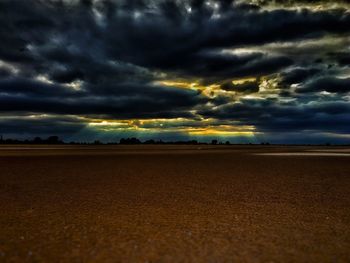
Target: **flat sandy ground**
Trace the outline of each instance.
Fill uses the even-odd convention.
[[[0,262],[350,262],[350,150],[343,148],[228,146],[80,146],[0,146]],[[274,155],[260,155],[255,153],[274,153]],[[298,155],[299,152],[314,153],[307,155]]]

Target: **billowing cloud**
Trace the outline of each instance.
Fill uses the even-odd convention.
[[[350,92],[350,78],[344,78],[326,77],[323,77],[312,80],[310,83],[305,84],[302,88],[298,89],[298,92],[317,92],[324,91],[332,93],[346,93]]]
[[[2,117],[0,133],[15,136],[59,133],[65,138],[72,138],[78,134],[89,140],[107,133],[110,138],[115,138],[115,133],[124,135],[129,132],[145,138],[150,135],[175,137],[222,136],[229,138],[270,138],[274,136],[288,141],[288,133],[299,134],[311,133],[322,138],[346,138],[350,95],[350,47],[350,14],[348,1],[295,1],[234,0],[222,1],[187,0],[181,1],[155,0],[27,0],[5,0],[0,2],[0,113]]]

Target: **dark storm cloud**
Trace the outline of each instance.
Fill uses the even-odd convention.
[[[100,116],[104,118],[115,118],[119,119],[130,118],[165,118],[188,117],[193,116],[186,110],[186,106],[192,105],[192,101],[183,101],[175,105],[173,110],[169,108],[167,103],[173,102],[170,100],[159,102],[155,102],[149,99],[137,98],[118,99],[96,98],[91,100],[87,99],[64,102],[56,99],[49,99],[41,100],[36,98],[20,97],[0,97],[0,112],[26,112],[58,114],[72,114],[77,115]]]
[[[261,131],[282,130],[304,130],[310,128],[322,130],[331,125],[333,130],[346,131],[344,124],[350,111],[346,105],[346,95],[349,90],[349,79],[337,77],[343,74],[349,65],[349,53],[345,43],[340,41],[336,50],[323,50],[322,45],[301,47],[305,41],[325,39],[331,43],[333,38],[345,38],[349,36],[350,14],[344,7],[334,9],[284,9],[285,4],[292,5],[304,2],[321,4],[327,1],[274,1],[274,9],[263,9],[268,1],[214,1],[194,0],[188,1],[148,0],[66,0],[2,0],[0,6],[0,110],[3,115],[26,113],[83,116],[99,116],[103,118],[188,118],[211,117],[219,120],[232,120],[255,126]],[[204,92],[155,84],[168,79],[196,79],[203,85],[221,84],[221,90],[235,91],[243,96],[251,93],[258,96],[261,92],[259,81],[240,84],[231,84],[232,79],[252,77],[259,79],[278,77],[285,97],[293,101],[286,105],[281,102],[281,97],[272,99],[262,94],[260,100],[251,101],[220,94],[209,98]],[[8,131],[32,126],[29,121],[2,122],[2,128],[13,127]],[[334,105],[330,107],[321,95],[321,90],[334,94]],[[78,125],[48,119],[44,122],[70,127],[74,130]],[[51,125],[36,125],[46,131]],[[300,84],[294,93],[291,84]],[[315,100],[314,106],[304,106]],[[273,44],[270,49],[260,47]],[[290,43],[300,48],[294,50]],[[27,130],[40,134],[39,130]],[[308,51],[312,50],[312,61]],[[283,47],[288,41],[289,47]],[[241,48],[243,52],[234,52]],[[232,99],[240,103],[233,104]],[[337,111],[338,106],[343,112]]]
[[[350,91],[350,78],[346,78],[326,77],[321,77],[323,78],[318,78],[306,84],[301,88],[297,89],[298,93],[317,92],[325,91],[333,93],[346,93]]]
[[[308,4],[322,4],[329,3],[333,4],[337,3],[341,4],[342,3],[350,3],[350,1],[348,0],[271,0],[258,0],[255,2],[257,2],[261,5],[267,5],[272,3],[278,5],[278,4],[289,5]]]
[[[221,89],[228,91],[234,91],[244,93],[255,93],[259,91],[259,83],[256,81],[249,81],[239,84],[234,84],[231,82],[227,82],[221,85]]]
[[[181,71],[185,74],[203,75],[212,73],[219,74],[222,67],[226,71],[234,67],[238,75],[250,74],[250,70],[257,72],[280,63],[287,64],[287,59],[282,63],[275,58],[271,61],[254,61],[251,69],[244,64],[237,63],[247,58],[226,58],[222,56],[211,56],[205,55],[206,50],[213,48],[228,47],[249,44],[258,44],[285,40],[298,39],[312,35],[321,35],[328,31],[334,33],[345,33],[350,25],[350,15],[341,10],[329,12],[296,11],[276,10],[271,12],[247,11],[237,6],[228,5],[231,1],[224,2],[227,8],[221,10],[220,17],[213,19],[214,12],[202,1],[193,1],[186,3],[194,10],[189,14],[184,4],[177,4],[173,1],[100,1],[95,5],[88,1],[82,1],[78,4],[64,5],[62,1],[49,1],[45,4],[40,1],[6,1],[2,3],[4,29],[1,33],[2,39],[0,57],[9,61],[24,59],[34,63],[38,71],[45,71],[52,61],[70,65],[78,60],[87,67],[94,66],[95,61],[106,57],[132,63],[137,65],[165,70]],[[69,77],[65,80],[74,79],[74,73],[57,73],[52,77]],[[39,44],[35,53],[27,49],[29,44]],[[100,23],[92,10],[100,10]],[[271,71],[280,69],[280,67],[274,67]],[[72,70],[77,73],[77,68]]]
[[[27,112],[46,113],[65,114],[102,115],[106,117],[125,118],[150,118],[181,117],[192,116],[187,110],[197,105],[208,102],[208,99],[196,91],[156,86],[119,86],[119,92],[115,92],[115,86],[91,87],[87,90],[77,91],[58,85],[48,84],[22,79],[7,79],[0,82],[0,112]]]
[[[233,78],[249,76],[264,75],[272,73],[282,69],[292,64],[293,62],[291,58],[280,56],[268,56],[262,53],[254,53],[245,55],[219,54],[214,52],[210,53],[203,52],[199,54],[193,54],[189,57],[178,61],[179,64],[175,64],[174,61],[169,61],[169,65],[162,65],[163,69],[172,70],[182,75],[192,77],[200,77],[209,82],[213,82],[228,78]]]
[[[84,78],[84,73],[78,69],[74,69],[72,70],[58,70],[52,73],[50,77],[51,79],[52,80],[59,83],[70,83],[76,80],[83,80]]]
[[[204,116],[221,119],[239,121],[244,124],[249,125],[253,125],[257,127],[259,131],[266,132],[283,132],[308,131],[315,131],[320,130],[330,132],[350,133],[350,128],[348,124],[350,120],[349,111],[350,113],[350,105],[341,101],[335,102],[326,102],[318,104],[301,106],[295,105],[283,105],[275,103],[273,100],[259,101],[250,100],[243,103],[229,105],[223,106],[213,111],[204,111],[200,113]]]
[[[0,66],[0,79],[3,78],[9,77],[11,75],[11,71],[5,68],[1,68]]]
[[[196,62],[204,63],[202,67],[211,66],[212,57],[208,56],[206,60],[200,52],[208,49],[261,44],[273,42],[300,39],[325,35],[326,32],[337,33],[347,32],[350,25],[350,15],[343,10],[339,10],[314,12],[305,10],[301,12],[282,10],[275,10],[270,12],[262,11],[243,10],[236,6],[226,9],[219,18],[214,19],[212,13],[206,11],[207,6],[201,6],[190,14],[188,14],[182,10],[175,12],[177,16],[181,15],[182,19],[174,24],[171,19],[172,15],[160,13],[152,14],[145,13],[136,20],[125,18],[119,23],[110,22],[107,26],[108,30],[121,33],[108,35],[106,41],[108,54],[112,57],[125,60],[145,67],[164,68],[174,70],[181,70],[184,66],[187,70],[189,64],[196,66]],[[227,60],[218,55],[217,60],[223,64]]]
[[[72,96],[77,96],[81,93],[65,87],[59,85],[51,84],[47,84],[42,82],[29,79],[19,78],[7,78],[0,81],[0,98],[2,93],[13,95],[20,94],[26,94],[34,97],[53,97],[68,98]]]
[[[338,63],[339,65],[344,66],[350,66],[350,52],[333,52],[329,54],[328,53],[329,57],[330,57]]]
[[[52,135],[54,130],[54,134],[61,136],[65,136],[73,134],[78,132],[86,126],[86,124],[80,120],[75,118],[69,117],[58,117],[60,116],[34,118],[26,116],[19,116],[3,118],[0,114],[0,134],[10,134],[28,137],[34,136],[48,136]]]
[[[339,64],[343,66],[348,66],[349,68],[350,64],[350,54],[344,54],[344,56],[338,58],[338,60]]]
[[[321,70],[316,68],[304,69],[306,68],[297,68],[286,72],[282,73],[282,83],[288,85],[301,83],[317,74],[321,72]]]

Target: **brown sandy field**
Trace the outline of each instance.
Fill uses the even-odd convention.
[[[23,146],[0,146],[0,262],[350,262],[350,161],[349,150],[342,148],[333,148],[231,146]],[[323,154],[306,156],[292,155],[277,156],[259,155],[254,153],[285,153],[308,152],[319,148]],[[343,154],[328,156],[327,152]]]

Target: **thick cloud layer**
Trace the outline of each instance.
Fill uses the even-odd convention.
[[[17,136],[57,133],[68,139],[74,137],[79,131],[89,129],[91,123],[139,120],[124,128],[118,128],[115,132],[137,131],[141,137],[150,132],[161,132],[170,120],[172,136],[190,135],[201,126],[203,134],[227,134],[234,137],[237,127],[241,127],[248,134],[253,133],[247,127],[253,127],[256,134],[265,134],[269,140],[275,136],[288,142],[288,133],[323,135],[322,139],[331,136],[329,140],[343,138],[346,143],[350,111],[350,63],[350,14],[348,1],[309,1],[259,1],[227,0],[223,1],[185,0],[180,1],[158,0],[27,0],[5,0],[0,2],[0,134]],[[89,139],[100,136],[103,130],[89,131]],[[143,127],[140,123],[146,120],[155,122],[156,126]],[[180,119],[186,119],[192,125],[183,127]]]

